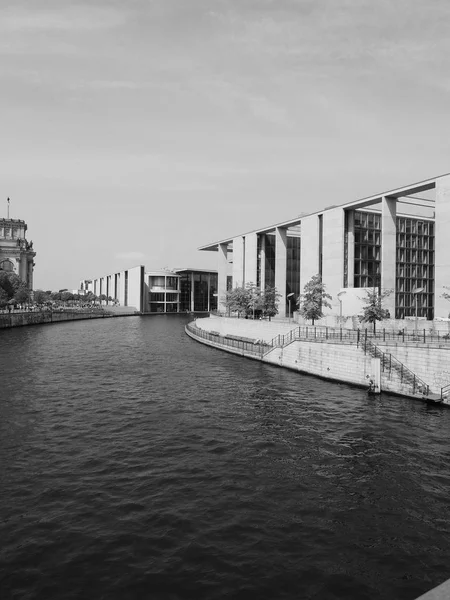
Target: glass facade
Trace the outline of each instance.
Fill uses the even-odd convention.
[[[381,284],[381,215],[372,213],[355,211],[354,218],[354,237],[355,241],[354,246],[355,255],[354,266],[354,287],[375,287],[380,288]]]
[[[266,234],[265,237],[265,287],[274,287],[275,285],[275,236],[270,234]]]
[[[186,271],[180,273],[180,311],[184,312],[188,311],[203,312],[217,310],[218,303],[217,294],[218,278],[217,273],[207,272]]]
[[[179,311],[179,300],[178,287],[179,277],[171,275],[164,275],[148,275],[149,301],[149,311],[153,313],[155,312],[162,313],[171,313]]]
[[[407,217],[396,217],[396,279],[395,302],[395,318],[399,319],[416,316],[429,319],[434,319],[434,222],[425,220]],[[354,287],[381,287],[381,215],[355,210],[354,217],[355,258],[354,263]],[[346,226],[345,238],[347,246],[348,241],[348,226]],[[344,259],[348,257],[348,246],[346,247]],[[344,284],[346,283],[344,271]]]
[[[415,316],[433,319],[434,315],[434,222],[410,218],[397,217],[396,252],[396,318],[400,319],[409,316]],[[413,292],[419,289],[423,291],[415,293]]]
[[[294,292],[296,301],[300,293],[300,264],[301,256],[300,258],[301,238],[299,237],[287,237],[287,276],[286,295]],[[293,311],[294,301],[291,301],[291,308]],[[287,304],[286,305],[288,308],[288,300],[286,300]]]

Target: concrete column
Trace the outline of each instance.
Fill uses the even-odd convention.
[[[348,251],[348,262],[347,267],[348,277],[347,288],[354,288],[354,269],[355,247],[355,238],[354,225],[355,221],[354,216],[354,211],[349,209],[347,219],[348,233],[347,237]]]
[[[277,227],[275,233],[275,285],[277,293],[281,294],[278,305],[279,315],[282,317],[286,317],[286,288],[287,266],[287,228]]]
[[[395,300],[396,278],[396,198],[383,197],[381,202],[382,206],[382,224],[381,247],[381,288],[382,292],[389,290],[391,291],[390,295],[386,297],[382,306],[390,312],[391,318],[395,318]]]
[[[450,294],[450,266],[450,240],[449,236],[450,226],[450,176],[438,178],[436,182],[435,227],[435,311],[434,317],[448,317],[450,310],[450,302],[441,296],[444,293]]]
[[[218,312],[226,312],[226,303],[227,281],[228,264],[227,251],[228,243],[218,244],[218,287],[217,291],[218,295]]]
[[[195,303],[194,290],[195,282],[194,277],[194,273],[191,273],[190,276],[190,309],[193,313],[195,310]]]
[[[233,239],[233,267],[232,271],[233,279],[233,288],[238,287],[242,287],[245,285],[244,250],[244,243],[245,239],[242,235]]]
[[[256,285],[257,279],[257,233],[250,233],[245,236],[244,260],[245,268],[245,284],[250,283]]]
[[[327,210],[323,215],[322,220],[323,227],[322,262],[322,280],[326,287],[326,292],[332,296],[331,304],[332,308],[323,307],[324,314],[333,314],[338,315],[340,311],[340,304],[337,295],[343,287],[344,275],[344,224],[345,214],[341,206]]]
[[[260,256],[258,260],[260,261],[260,286],[261,290],[265,290],[265,265],[266,261],[265,246],[266,237],[265,234],[261,234]]]
[[[212,275],[208,274],[207,285],[207,308],[208,312],[211,310],[210,303],[211,283],[211,276]]]

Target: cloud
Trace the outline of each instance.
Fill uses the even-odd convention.
[[[31,8],[27,9],[16,7],[11,7],[0,11],[0,31],[7,32],[72,31],[84,31],[115,28],[123,23],[124,17],[123,13],[110,7],[74,6],[55,9]]]

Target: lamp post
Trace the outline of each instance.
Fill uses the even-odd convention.
[[[419,294],[425,291],[425,288],[422,287],[420,288],[415,287],[412,291],[413,296],[414,294],[415,300],[415,335],[417,338],[418,332],[418,294]]]
[[[288,300],[289,312],[289,324],[291,321],[291,298],[296,294],[293,292],[287,295]]]
[[[340,307],[339,322],[341,325],[342,321],[342,301],[341,296],[345,295],[347,293],[344,291],[340,291],[337,295],[338,301],[339,299]]]

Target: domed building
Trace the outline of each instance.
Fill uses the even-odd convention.
[[[24,220],[13,219],[9,218],[0,218],[0,271],[12,272],[17,274],[31,291],[33,288],[33,280],[34,258],[37,254],[33,249],[33,242],[28,242],[26,238],[27,225]]]

